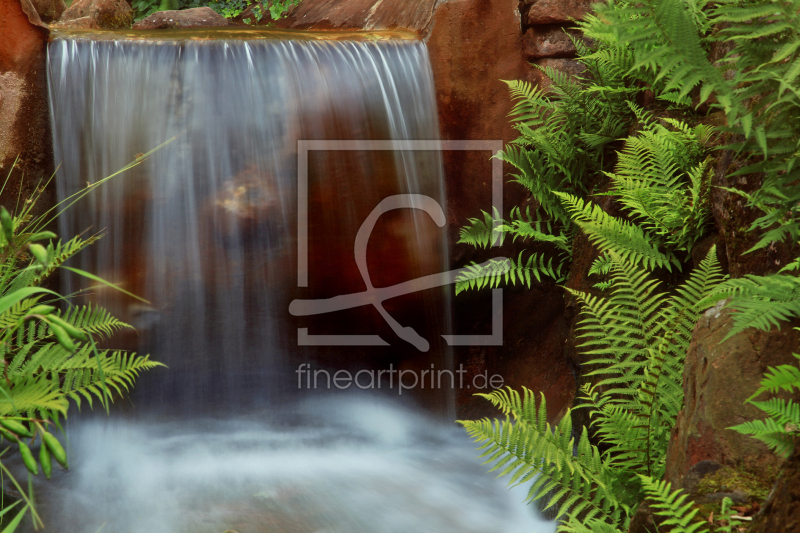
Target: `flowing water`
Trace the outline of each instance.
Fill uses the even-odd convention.
[[[356,36],[321,41],[305,35],[220,33],[199,37],[167,31],[161,39],[148,34],[57,35],[49,46],[49,79],[59,197],[65,199],[89,186],[92,190],[61,217],[61,235],[104,236],[71,262],[147,300],[74,278],[63,280],[76,305],[101,305],[138,329],[117,335],[108,345],[146,352],[170,367],[146,373],[111,420],[87,417],[69,426],[73,470],[42,486],[45,519],[61,532],[156,532],[346,532],[504,532],[553,530],[522,503],[524,492],[508,492],[484,470],[464,434],[446,423],[454,419],[452,388],[421,384],[404,395],[386,368],[415,373],[453,370],[451,352],[442,338],[450,329],[449,287],[402,295],[383,302],[382,310],[366,305],[316,316],[291,316],[291,301],[329,298],[363,291],[368,282],[382,288],[448,269],[445,223],[417,209],[399,209],[381,214],[369,238],[363,266],[354,248],[362,223],[387,196],[415,194],[445,207],[441,154],[427,145],[401,145],[403,141],[436,141],[438,128],[432,76],[425,45],[419,41]],[[341,391],[334,380],[304,380],[300,367],[324,374],[366,372],[370,382]],[[116,177],[103,180],[134,160],[135,165]],[[408,342],[409,327],[426,341]],[[364,335],[380,342],[365,346]]]

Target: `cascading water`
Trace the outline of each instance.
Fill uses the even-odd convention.
[[[68,291],[81,291],[75,300],[104,306],[139,329],[138,334],[113,338],[110,345],[147,351],[170,368],[141,377],[126,416],[109,421],[85,420],[69,429],[73,470],[42,486],[47,520],[60,532],[150,532],[261,531],[478,532],[552,530],[521,504],[522,495],[507,492],[478,467],[465,436],[430,419],[452,419],[452,388],[420,385],[406,394],[426,406],[426,416],[397,405],[398,385],[374,370],[396,368],[412,372],[452,370],[450,352],[441,338],[450,325],[447,289],[422,291],[382,302],[386,313],[430,342],[428,352],[399,338],[374,307],[364,306],[319,316],[292,317],[288,312],[291,300],[328,298],[365,290],[365,282],[353,254],[360,225],[383,199],[393,195],[423,194],[444,206],[441,154],[434,150],[410,150],[369,144],[374,141],[434,140],[439,136],[432,77],[424,44],[415,40],[347,39],[338,41],[250,32],[195,35],[169,31],[164,37],[99,34],[56,35],[49,47],[49,76],[59,197],[64,199],[93,183],[95,189],[62,216],[62,235],[105,234],[101,240],[76,258],[76,265],[143,297],[146,303],[111,289],[65,280]],[[365,260],[371,283],[380,288],[447,269],[446,232],[420,210],[398,209],[381,215],[370,237]],[[372,371],[368,386],[332,387],[324,373]],[[342,335],[378,335],[385,346],[335,346]],[[315,391],[297,370],[301,364],[324,375]],[[364,141],[343,148],[323,143],[298,152],[298,141]],[[137,165],[101,184],[97,183],[136,159]],[[367,388],[395,394],[391,406],[386,398]]]

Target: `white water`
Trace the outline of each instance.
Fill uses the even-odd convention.
[[[523,503],[526,488],[509,489],[477,460],[475,448],[460,428],[440,426],[419,414],[378,399],[319,399],[271,417],[271,424],[256,416],[231,422],[119,423],[101,421],[83,425],[71,438],[72,470],[60,476],[45,494],[46,519],[57,523],[56,531],[80,533],[142,533],[221,533],[228,530],[244,533],[551,533],[555,524],[539,519],[534,506]]]

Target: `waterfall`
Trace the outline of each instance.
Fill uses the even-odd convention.
[[[147,301],[71,275],[62,281],[73,302],[103,306],[138,329],[115,336],[107,345],[147,352],[170,367],[141,377],[134,394],[113,411],[118,416],[69,419],[70,470],[36,486],[47,529],[77,533],[361,532],[368,533],[516,533],[555,530],[523,503],[525,488],[507,491],[503,482],[487,476],[464,432],[453,426],[453,387],[423,380],[404,395],[388,369],[420,373],[452,369],[451,352],[441,336],[450,331],[449,286],[413,292],[381,302],[318,315],[293,316],[291,302],[325,300],[366,290],[364,266],[374,287],[387,287],[448,270],[445,221],[416,208],[379,212],[367,246],[358,230],[385,199],[402,194],[413,207],[445,204],[434,85],[424,42],[372,39],[316,40],[308,36],[247,32],[244,40],[221,31],[213,41],[184,32],[140,33],[57,34],[49,45],[48,70],[59,199],[67,199],[89,185],[93,190],[61,216],[61,235],[104,235],[71,263]],[[310,386],[317,372],[375,373],[369,387]],[[409,342],[404,328],[411,328],[424,343]],[[357,241],[366,248],[364,263],[358,265]],[[133,160],[137,164],[105,181]]]
[[[375,309],[363,308],[295,320],[287,311],[291,299],[331,297],[365,290],[354,259],[353,243],[360,224],[385,197],[398,194],[423,194],[444,205],[441,156],[437,151],[375,150],[369,145],[351,150],[307,150],[307,241],[308,287],[298,287],[298,141],[437,140],[438,126],[431,71],[423,42],[407,40],[369,42],[260,39],[226,40],[92,39],[57,37],[49,46],[49,76],[59,197],[63,199],[105,178],[146,153],[140,164],[101,185],[62,217],[62,235],[105,235],[76,259],[78,266],[148,300],[147,304],[108,288],[96,287],[77,300],[101,305],[140,330],[125,347],[148,351],[170,368],[142,378],[136,403],[193,411],[269,404],[298,388],[294,369],[303,363],[336,370],[390,366],[450,368],[449,349],[436,339],[450,327],[445,289],[388,300],[384,307],[399,322],[426,334],[435,344],[424,355],[395,336]],[[447,270],[446,234],[424,213],[399,210],[382,216],[369,240],[368,261],[371,279],[376,288]],[[298,347],[301,329],[315,335],[382,334],[391,347]],[[452,418],[452,390],[427,399]],[[70,292],[87,286],[67,279]]]

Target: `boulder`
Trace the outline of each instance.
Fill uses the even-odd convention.
[[[585,14],[589,11],[593,0],[535,0],[532,2],[525,2],[531,4],[527,12],[527,24],[531,26],[547,24],[555,24],[568,22],[572,20],[581,20]]]
[[[580,32],[576,29],[571,28],[567,29],[557,25],[542,26],[532,27],[527,30],[523,38],[523,54],[527,59],[552,58],[570,58],[574,57],[576,53],[576,49],[570,37],[576,38],[580,36]]]
[[[93,0],[73,0],[69,7],[62,13],[61,21],[67,21],[90,16],[90,8]]]
[[[222,27],[231,25],[231,23],[224,17],[208,7],[202,7],[176,11],[162,11],[155,13],[133,25],[133,29],[158,29],[181,28],[216,27]]]
[[[774,477],[781,461],[760,441],[727,428],[751,420],[764,418],[763,412],[745,402],[757,389],[767,367],[797,363],[792,354],[800,343],[800,334],[788,324],[768,332],[750,329],[723,341],[732,327],[732,315],[719,304],[702,315],[695,328],[684,368],[684,384],[685,404],[677,419],[668,448],[666,478],[676,487],[693,491],[706,475],[712,474],[721,467],[747,472],[758,478]],[[702,467],[710,462],[716,463],[712,469]]]
[[[0,198],[0,205],[16,206],[17,198],[29,198],[41,178],[45,181],[52,175],[53,166],[46,71],[46,45],[49,32],[29,0],[0,0],[0,179],[9,178]],[[35,205],[35,215],[47,209],[54,198],[54,187],[44,193],[43,199]]]
[[[99,25],[92,17],[87,16],[76,19],[61,21],[51,25],[51,29],[100,29]]]
[[[66,5],[64,0],[30,0],[34,8],[43,22],[48,23],[58,21],[66,9]]]
[[[114,29],[129,28],[133,22],[133,12],[129,4],[124,0],[74,0],[61,17],[61,21],[68,21],[86,17],[90,17],[96,21],[99,27],[109,29]]]

